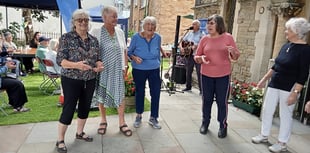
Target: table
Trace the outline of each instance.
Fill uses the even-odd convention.
[[[21,61],[21,69],[22,71],[25,70],[23,64],[23,58],[28,58],[26,57],[35,58],[36,52],[37,49],[35,48],[30,48],[28,49],[18,50],[14,52],[12,56],[13,58],[17,58],[21,60],[20,63]]]
[[[30,49],[25,49],[21,51],[22,50],[18,50],[13,53],[12,57],[17,58],[30,57],[35,58],[36,50],[36,48],[28,48]]]

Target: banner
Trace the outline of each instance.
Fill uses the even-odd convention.
[[[57,0],[57,4],[61,15],[62,17],[63,22],[65,26],[65,28],[67,32],[71,31],[71,29],[70,28],[72,15],[75,10],[79,8],[79,0]]]

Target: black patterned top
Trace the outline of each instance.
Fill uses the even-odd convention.
[[[86,61],[87,63],[93,67],[95,67],[97,61],[101,61],[99,50],[99,44],[97,38],[93,37],[92,35],[88,34],[87,35],[88,38],[83,41],[81,37],[74,31],[72,31],[67,33],[63,34],[59,40],[59,47],[56,60],[57,64],[61,66],[61,62],[65,59],[72,62]],[[66,77],[68,78],[80,80],[90,80],[95,78],[97,73],[92,70],[84,71],[82,71],[78,69],[66,68],[62,68],[61,73],[61,75]]]

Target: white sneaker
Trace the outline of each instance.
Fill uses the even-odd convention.
[[[264,143],[268,142],[268,137],[266,136],[264,136],[260,134],[254,137],[252,137],[252,142],[257,144],[260,143]]]
[[[287,147],[286,144],[283,144],[278,142],[278,143],[273,144],[272,146],[268,147],[271,152],[278,153],[282,151],[287,151]]]
[[[160,124],[159,124],[157,119],[153,117],[150,117],[149,122],[148,122],[153,128],[157,129],[161,129],[161,128]]]

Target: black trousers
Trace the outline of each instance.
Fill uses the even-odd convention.
[[[194,60],[194,56],[192,55],[188,55],[190,56],[186,57],[186,89],[191,89],[192,87],[192,72],[193,74],[194,66],[195,66],[197,77],[199,90],[201,93],[201,80],[200,67],[201,65],[196,63]]]
[[[19,80],[11,78],[5,77],[3,77],[1,83],[1,89],[5,89],[8,95],[9,100],[9,104],[15,109],[19,107],[21,107],[28,101],[27,97],[23,83]]]
[[[89,114],[92,99],[93,95],[95,89],[96,79],[88,80],[88,81],[72,79],[65,77],[61,77],[61,84],[63,89],[64,97],[64,103],[61,115],[59,120],[62,124],[69,125],[71,124],[75,110],[76,110],[76,105],[78,105],[77,112],[77,114],[78,118],[83,119],[87,119]]]

